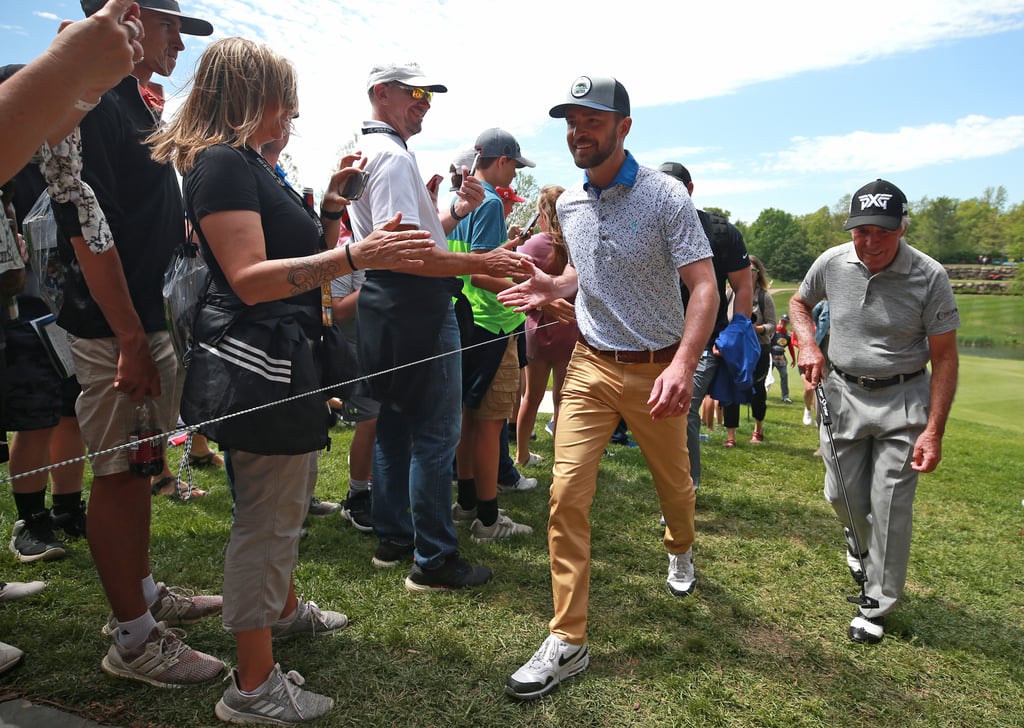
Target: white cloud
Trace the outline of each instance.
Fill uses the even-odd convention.
[[[1024,116],[1012,116],[996,120],[972,114],[947,125],[937,123],[916,127],[902,127],[894,131],[880,133],[856,131],[844,135],[809,138],[794,138],[792,148],[776,153],[765,167],[765,172],[811,174],[821,172],[838,172],[877,169],[880,162],[886,171],[904,171],[946,162],[981,158],[1001,154],[1024,147]]]
[[[43,11],[33,11],[33,15],[46,20],[57,21],[63,20],[62,18],[54,13]],[[79,16],[75,16],[76,18]]]

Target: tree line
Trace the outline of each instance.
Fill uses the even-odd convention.
[[[951,197],[923,198],[909,204],[911,220],[907,238],[912,245],[944,264],[988,262],[993,263],[1016,262],[1024,258],[1024,202],[1008,206],[1005,187],[987,188],[981,196],[961,201]],[[814,212],[800,216],[773,208],[764,209],[753,223],[734,222],[743,234],[749,252],[761,258],[773,278],[790,281],[800,280],[815,258],[828,248],[850,240],[850,234],[842,228],[848,216],[851,195],[845,195],[831,209],[825,206]],[[729,218],[728,211],[715,208],[707,208]],[[1018,277],[1024,272],[1024,266],[1018,266]]]

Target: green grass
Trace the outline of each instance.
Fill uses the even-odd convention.
[[[495,569],[496,580],[473,594],[411,595],[402,586],[404,572],[376,570],[369,564],[374,542],[334,517],[312,520],[295,577],[302,593],[322,606],[346,611],[353,625],[337,635],[283,644],[275,649],[284,668],[300,670],[310,688],[332,695],[338,705],[322,726],[1024,726],[1024,514],[1019,464],[1024,458],[1024,439],[1010,432],[1013,394],[1020,396],[1024,363],[965,359],[960,395],[952,413],[939,472],[922,477],[917,496],[914,542],[906,598],[889,621],[885,642],[875,647],[854,646],[844,635],[853,609],[843,598],[854,591],[843,560],[840,527],[821,494],[822,472],[813,429],[800,425],[801,407],[780,405],[772,392],[763,447],[747,445],[751,424],[744,417],[739,447],[725,451],[721,429],[704,448],[705,476],[698,498],[696,560],[700,583],[692,599],[674,599],[664,587],[666,561],[653,486],[638,450],[612,446],[614,456],[603,460],[593,514],[593,570],[590,631],[592,667],[543,701],[518,705],[502,693],[505,678],[532,654],[546,634],[552,604],[544,530],[550,474],[542,467],[526,471],[543,482],[535,491],[501,497],[511,516],[536,528],[532,537],[480,547],[461,534],[465,556]],[[124,727],[217,725],[212,709],[224,686],[218,683],[187,690],[159,690],[106,677],[98,667],[106,644],[99,631],[108,610],[85,544],[79,540],[64,561],[21,567],[8,554],[3,579],[45,578],[49,587],[40,597],[0,607],[0,638],[27,650],[27,663],[2,678],[7,691]],[[156,578],[208,592],[219,591],[231,504],[221,475],[204,471],[197,484],[213,489],[207,498],[190,504],[154,499],[152,554]],[[323,460],[318,496],[337,499],[345,494],[344,462],[351,430],[335,429],[333,448]],[[215,620],[189,628],[189,644],[233,661],[233,640]],[[14,515],[9,498],[0,513],[0,533],[9,533]],[[532,448],[551,459],[551,440],[541,432]]]
[[[957,303],[963,326],[958,333],[958,341],[961,346],[1024,346],[1024,296],[957,295]]]

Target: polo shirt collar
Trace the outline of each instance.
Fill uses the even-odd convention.
[[[602,189],[610,189],[620,184],[631,187],[635,184],[639,168],[639,164],[628,150],[626,150],[626,158],[609,186]],[[603,190],[590,183],[588,175],[584,170],[584,189],[588,191],[593,191],[599,196]]]
[[[913,255],[909,245],[904,238],[901,237],[896,255],[891,263],[878,274],[889,272],[901,275],[906,275],[910,273],[912,267]],[[854,263],[866,268],[863,263],[858,257],[855,246],[851,242],[849,252],[847,258],[847,262]]]

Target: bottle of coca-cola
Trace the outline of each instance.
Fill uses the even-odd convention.
[[[164,464],[164,446],[162,438],[145,440],[161,433],[158,423],[157,409],[155,403],[148,397],[133,405],[134,409],[128,436],[128,440],[131,445],[129,449],[129,470],[132,475],[138,477],[152,477],[162,473]]]

